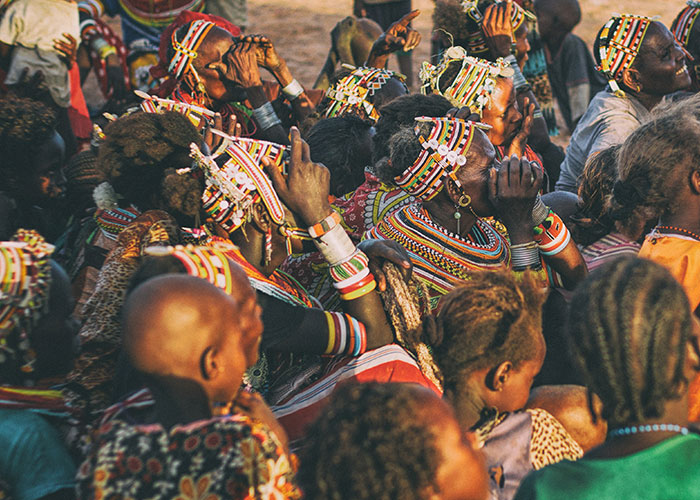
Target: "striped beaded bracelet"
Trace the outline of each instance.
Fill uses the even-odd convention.
[[[338,225],[342,223],[342,217],[334,209],[329,215],[318,223],[308,228],[309,235],[313,238],[319,238],[325,234]]]

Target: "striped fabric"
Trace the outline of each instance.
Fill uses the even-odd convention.
[[[392,344],[368,352],[357,358],[341,358],[328,370],[328,374],[299,393],[288,398],[272,408],[274,414],[287,432],[293,449],[296,441],[298,446],[299,440],[304,436],[309,425],[317,416],[335,389],[339,384],[348,382],[415,383],[432,390],[441,397],[441,392],[428,380],[424,377],[414,359],[398,345]]]
[[[678,14],[671,27],[671,30],[675,37],[687,49],[691,31],[700,12],[700,2],[689,0],[686,7]]]
[[[197,56],[197,50],[210,30],[215,27],[215,23],[201,20],[192,22],[182,41],[178,41],[176,36],[177,30],[173,31],[171,39],[172,44],[175,54],[169,63],[168,70],[177,80],[185,75],[192,67],[192,62]]]
[[[510,265],[510,252],[508,242],[492,226],[480,219],[474,225],[467,239],[463,239],[449,232],[432,221],[427,211],[420,204],[414,204],[396,211],[367,233],[367,237],[394,240],[406,249],[414,266],[413,273],[428,286],[431,297],[431,309],[436,309],[439,299],[454,288],[460,281],[469,280],[469,271],[495,269]]]
[[[582,256],[587,265],[589,272],[606,263],[621,257],[629,256],[633,257],[637,255],[641,247],[639,243],[630,240],[624,236],[618,233],[610,233],[592,244],[581,249]]]

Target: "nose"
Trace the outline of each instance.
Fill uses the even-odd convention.
[[[674,58],[678,63],[682,64],[684,59],[693,60],[692,56],[688,53],[682,45],[675,41],[673,49],[675,54],[673,54]]]
[[[527,53],[529,53],[531,49],[531,46],[527,37],[525,39],[525,49]]]

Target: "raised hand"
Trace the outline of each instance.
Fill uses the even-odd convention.
[[[386,62],[386,57],[395,52],[402,50],[406,52],[414,49],[421,42],[421,35],[415,30],[409,26],[410,22],[420,14],[420,10],[416,9],[405,15],[399,20],[395,22],[377,39],[373,45],[365,65],[375,67],[383,67]]]
[[[288,175],[286,181],[275,166],[268,159],[263,159],[264,166],[273,183],[276,191],[280,198],[292,212],[299,214],[307,226],[312,226],[322,220],[330,214],[332,209],[328,200],[330,189],[330,173],[324,165],[312,162],[308,144],[302,139],[299,130],[295,127],[291,128],[291,158]]]
[[[74,37],[67,33],[63,33],[63,39],[58,38],[53,40],[53,48],[58,52],[61,59],[66,65],[70,69],[76,60],[77,56],[78,43]]]
[[[224,78],[229,81],[244,88],[254,87],[263,85],[261,79],[258,67],[258,45],[245,37],[237,42],[226,55],[226,71]]]
[[[482,29],[486,38],[486,42],[494,58],[503,57],[507,57],[511,52],[511,47],[514,39],[513,34],[511,18],[513,9],[512,0],[493,4],[486,9],[482,25]]]
[[[412,272],[412,264],[409,256],[405,248],[395,241],[391,240],[368,239],[361,242],[356,246],[361,250],[369,257],[369,267],[376,280],[379,291],[385,291],[387,280],[383,267],[386,262],[390,262],[396,265],[407,282],[410,280]]]
[[[523,156],[526,146],[528,138],[531,132],[534,118],[535,104],[530,102],[529,98],[525,97],[523,103],[523,117],[519,131],[513,139],[508,147],[507,152],[508,156],[516,155],[517,157]]]

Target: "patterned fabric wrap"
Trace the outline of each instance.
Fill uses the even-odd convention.
[[[194,69],[191,62],[197,57],[197,50],[205,38],[207,34],[215,25],[214,23],[202,20],[198,20],[191,23],[190,27],[187,32],[182,41],[178,41],[176,35],[177,31],[173,31],[171,38],[172,45],[175,51],[175,54],[169,64],[168,71],[178,80],[189,71]]]
[[[175,246],[152,247],[145,250],[145,254],[156,256],[173,256],[184,265],[187,274],[207,280],[230,295],[232,293],[234,284],[232,278],[231,264],[221,248],[217,246],[208,247],[191,245],[179,245]]]
[[[466,164],[466,155],[471,146],[477,125],[472,122],[454,118],[417,117],[414,130],[423,148],[413,165],[395,179],[397,185],[415,197],[423,201],[428,201],[434,198],[441,190],[444,184],[444,179],[447,175],[458,183],[455,175],[459,168]],[[433,127],[427,139],[420,134],[420,122],[433,122]]]
[[[482,115],[483,109],[490,105],[491,95],[495,89],[498,77],[512,77],[514,73],[511,67],[501,57],[494,63],[484,59],[468,56],[464,48],[457,46],[453,46],[446,50],[440,64],[436,67],[426,61],[421,64],[420,78],[423,84],[421,90],[422,94],[436,93],[446,97],[453,105],[461,107],[466,106]],[[440,90],[442,76],[454,61],[461,61],[461,68],[450,85],[444,91]]]
[[[134,92],[143,99],[140,106],[143,111],[149,113],[162,113],[166,111],[173,111],[181,114],[187,117],[195,127],[199,127],[203,119],[213,125],[214,112],[208,109],[198,105],[175,100],[162,98],[139,91]]]
[[[687,48],[691,32],[700,12],[700,2],[689,0],[686,7],[680,12],[672,24],[671,30],[676,39],[685,47]]]
[[[626,14],[618,16],[613,16],[603,27],[598,35],[600,65],[596,68],[606,76],[613,91],[618,95],[622,92],[617,82],[622,76],[623,71],[631,67],[634,62],[649,26],[654,20],[648,17]]]
[[[131,425],[118,419],[105,423],[97,432],[92,452],[79,468],[77,475],[79,498],[196,498],[209,500],[232,499],[240,500],[299,499],[301,494],[294,481],[295,458],[287,455],[277,437],[263,424],[240,415],[229,417],[220,417],[165,429],[159,425]]]
[[[467,38],[467,49],[470,55],[479,55],[489,51],[482,29],[480,29],[470,34]],[[526,20],[534,18],[534,15],[527,11],[514,2],[511,17],[512,32],[515,33],[523,24]],[[483,20],[483,15],[478,7],[479,0],[462,0],[461,5],[463,10],[474,22],[480,26]],[[500,4],[500,0],[495,1]]]
[[[19,229],[14,236],[13,241],[0,242],[0,368],[14,375],[19,375],[19,380],[31,378],[31,374],[34,370],[35,355],[29,342],[29,332],[48,308],[51,279],[50,257],[53,252],[54,247],[46,242],[41,235],[32,230]]]
[[[326,96],[330,101],[325,113],[326,118],[341,116],[351,114],[376,123],[379,118],[379,113],[371,101],[376,92],[380,89],[392,78],[396,78],[404,83],[405,77],[398,73],[383,69],[363,67],[357,68],[350,67],[354,70],[327,90]]]
[[[123,13],[138,24],[145,26],[164,28],[171,24],[180,13],[184,11],[202,11],[205,5],[205,0],[118,0],[119,5]],[[103,0],[82,0],[78,2],[79,10],[85,12],[95,19],[105,14],[106,10]]]
[[[230,142],[221,156],[216,159],[225,163],[221,166],[213,159],[202,154],[196,145],[192,144],[192,156],[205,174],[206,186],[202,199],[204,210],[210,216],[229,233],[240,227],[246,219],[250,207],[260,200],[265,204],[273,221],[280,225],[284,223],[285,217],[284,208],[269,179],[262,169],[262,159],[267,158],[285,174],[288,161],[287,149],[281,145],[269,142],[246,138],[231,138]]]

